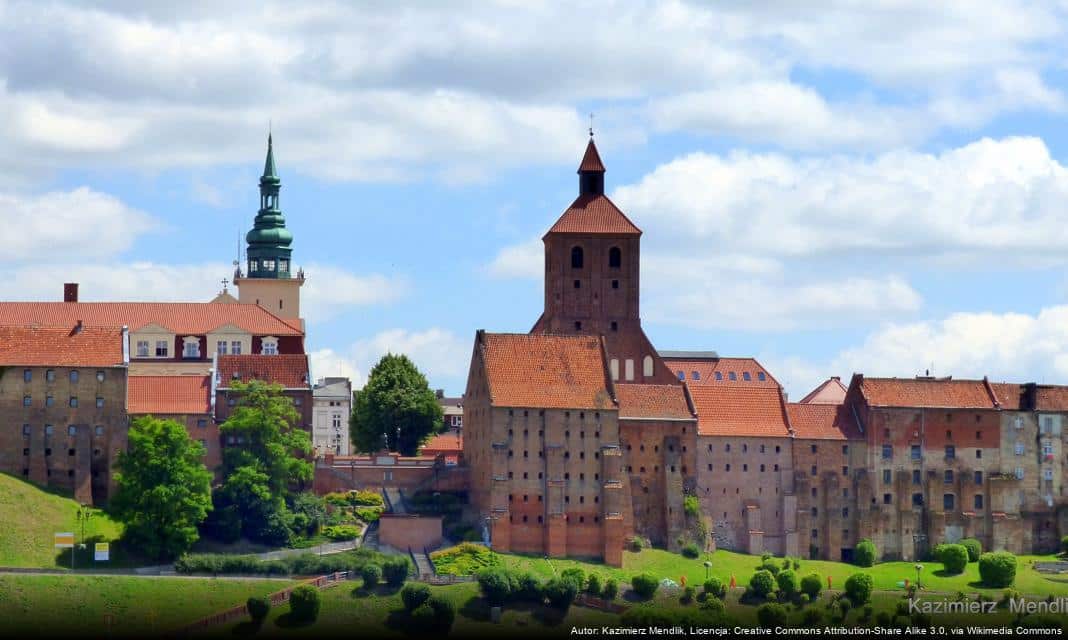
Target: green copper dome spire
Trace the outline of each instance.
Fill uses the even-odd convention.
[[[248,278],[289,278],[292,236],[291,232],[285,227],[285,220],[279,207],[279,195],[281,182],[277,174],[274,157],[272,135],[269,134],[267,154],[264,167],[264,172],[259,181],[261,200],[261,206],[255,218],[254,227],[246,234],[248,265]]]

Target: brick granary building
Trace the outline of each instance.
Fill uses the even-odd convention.
[[[464,403],[464,459],[470,470],[470,497],[486,541],[498,550],[600,558],[619,566],[626,541],[635,535],[671,549],[692,540],[706,547],[849,561],[859,539],[871,538],[884,558],[918,559],[937,543],[975,536],[988,548],[1021,552],[1053,550],[1068,529],[1062,423],[1068,411],[1068,387],[923,377],[901,379],[854,376],[847,386],[833,377],[798,402],[789,402],[778,381],[754,358],[723,358],[713,352],[658,352],[643,331],[640,314],[640,229],[604,194],[604,167],[591,137],[579,167],[579,195],[544,235],[545,269],[544,311],[529,334],[476,333]],[[696,496],[700,514],[686,514],[684,498]]]
[[[240,296],[236,298],[226,290],[207,303],[81,302],[77,283],[65,284],[62,302],[0,302],[0,471],[71,492],[81,504],[104,504],[113,491],[113,470],[117,454],[126,448],[130,420],[145,414],[179,421],[206,448],[206,466],[217,469],[224,446],[241,446],[242,442],[221,440],[219,428],[236,402],[232,382],[255,379],[281,384],[301,415],[301,427],[311,431],[312,389],[299,302],[303,273],[290,274],[291,237],[279,208],[279,184],[270,140],[264,174],[260,180],[261,206],[248,237],[248,271],[237,270],[234,277]]]

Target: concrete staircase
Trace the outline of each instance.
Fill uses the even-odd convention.
[[[412,549],[411,554],[412,558],[416,566],[416,574],[419,579],[427,579],[435,575],[435,571],[432,562],[426,553],[421,550],[416,550]]]

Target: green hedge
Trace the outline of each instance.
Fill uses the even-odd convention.
[[[316,576],[341,571],[350,571],[358,573],[368,564],[382,564],[388,557],[376,552],[363,549],[324,556],[308,553],[276,560],[261,560],[255,556],[247,555],[205,554],[187,554],[180,557],[175,563],[175,571],[182,574],[194,574],[231,575],[236,574],[259,575],[293,575]]]

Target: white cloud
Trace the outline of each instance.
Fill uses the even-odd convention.
[[[977,312],[957,312],[938,320],[907,323],[888,323],[868,335],[861,344],[846,348],[825,360],[767,355],[762,361],[793,395],[804,393],[830,375],[841,375],[846,381],[854,372],[874,376],[910,377],[930,371],[931,375],[976,378],[986,376],[995,381],[1068,383],[1068,305],[1046,307],[1036,314]]]
[[[349,378],[354,389],[360,388],[366,383],[366,378],[351,359],[340,354],[329,348],[324,348],[309,352],[310,363],[312,375],[316,380],[327,377],[345,377]]]
[[[515,278],[538,279],[544,277],[543,243],[536,238],[521,244],[507,246],[500,250],[493,260],[487,267],[487,271],[491,276],[499,278]]]
[[[265,0],[239,4],[186,3],[164,9],[136,3],[11,2],[0,6],[0,131],[7,153],[0,157],[0,176],[41,176],[70,167],[97,166],[149,171],[247,162],[260,155],[263,129],[274,119],[284,167],[336,180],[394,180],[436,177],[449,182],[478,180],[499,169],[545,162],[571,162],[586,119],[574,105],[596,103],[605,139],[641,140],[650,124],[638,107],[651,99],[656,128],[724,132],[793,147],[884,147],[921,139],[942,127],[976,126],[1003,112],[1024,109],[1063,110],[1064,98],[1042,78],[1063,56],[1063,12],[1026,3],[991,1],[978,13],[967,3],[895,2],[884,7],[835,2],[816,12],[788,5],[609,1],[581,6],[510,2],[482,3],[476,12],[459,3],[349,5],[342,3],[284,3]],[[821,84],[847,88],[830,98],[815,88]]]
[[[809,256],[851,252],[939,256],[965,253],[986,259],[990,249],[1062,255],[1068,240],[1068,230],[1063,223],[1063,204],[1068,198],[1068,169],[1052,157],[1044,143],[1038,138],[1008,138],[1000,140],[985,139],[935,155],[908,151],[887,152],[872,158],[845,156],[794,159],[777,153],[734,152],[724,156],[696,152],[660,166],[636,183],[616,189],[613,199],[662,246],[700,247],[704,251],[744,251],[766,256]],[[1020,260],[1036,257],[1017,253]]]
[[[79,298],[84,301],[209,301],[220,291],[222,278],[232,278],[233,266],[225,263],[165,264],[149,262],[109,262],[96,264],[82,263],[58,263],[19,267],[8,273],[9,277],[0,281],[0,300],[62,300],[62,282],[79,282]],[[377,274],[357,275],[336,267],[312,264],[306,268],[308,278],[301,292],[302,316],[312,324],[329,320],[348,309],[389,303],[404,295],[407,288],[402,279],[391,278]],[[237,293],[231,286],[231,293]]]
[[[0,192],[0,226],[7,230],[0,254],[0,262],[31,262],[80,258],[94,259],[109,256],[127,249],[141,234],[157,229],[160,223],[148,215],[128,206],[112,196],[83,187],[65,192],[57,191],[36,195],[24,195]]]
[[[466,376],[470,364],[471,346],[470,340],[457,336],[450,331],[436,327],[421,331],[414,331],[398,328],[386,330],[356,342],[350,348],[354,361],[369,373],[381,357],[387,353],[407,355],[428,378],[431,384],[439,384],[438,380],[457,380]]]

